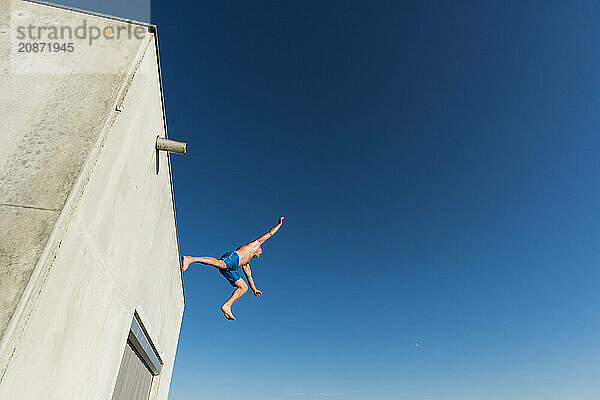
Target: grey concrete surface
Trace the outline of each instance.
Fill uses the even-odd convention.
[[[44,210],[0,205],[0,226],[6,227],[0,230],[0,258],[1,262],[0,275],[0,326],[6,327],[21,296],[39,256],[44,249],[48,238],[60,212],[52,210]]]
[[[164,364],[161,374],[153,379],[151,399],[167,399],[184,305],[168,155],[161,152],[157,174],[155,143],[156,135],[165,136],[161,89],[154,33],[147,32],[142,40],[115,41],[79,47],[76,52],[37,59],[36,70],[46,63],[51,74],[14,71],[13,59],[0,59],[0,185],[0,383],[0,399],[105,399],[111,397],[134,311],[139,314]],[[22,12],[34,20],[76,23],[81,16],[74,12],[14,0],[9,7],[12,15]],[[99,25],[114,23],[107,19],[85,15],[86,20]],[[106,73],[98,73],[104,64]]]
[[[41,253],[40,246],[31,246],[30,238],[34,236],[44,245],[47,241],[51,230],[38,227],[36,222],[42,218],[45,226],[56,220],[56,212],[61,210],[94,144],[113,110],[115,99],[141,44],[141,39],[108,43],[103,46],[79,46],[75,53],[58,53],[52,58],[41,58],[35,61],[42,70],[45,65],[62,65],[63,73],[44,73],[24,74],[11,72],[12,58],[0,57],[0,121],[0,205],[12,208],[19,207],[22,218],[32,223],[21,223],[22,229],[15,229],[11,219],[0,218],[0,236],[11,236],[11,241],[0,241],[0,258],[2,265],[0,273],[0,337],[2,337],[12,313]],[[6,19],[9,15],[25,13],[38,23],[61,21],[76,26],[82,18],[75,13],[25,2],[3,0],[2,8],[8,11],[3,23],[8,23],[5,29],[14,29]],[[112,73],[80,73],[80,67],[91,63],[99,68],[110,63]],[[85,16],[87,20],[106,25],[108,21]],[[35,208],[52,210],[41,215]],[[12,48],[17,43],[2,43]]]

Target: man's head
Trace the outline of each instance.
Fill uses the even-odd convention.
[[[260,258],[260,257],[262,253],[262,249],[263,248],[259,247],[258,248],[253,255],[253,258]]]

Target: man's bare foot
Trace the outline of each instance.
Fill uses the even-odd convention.
[[[235,320],[235,318],[233,315],[231,311],[231,307],[229,307],[225,305],[224,304],[221,308],[222,311],[225,317],[229,320]]]
[[[183,272],[187,270],[191,261],[191,257],[189,256],[182,256],[182,268],[181,266],[182,272]]]

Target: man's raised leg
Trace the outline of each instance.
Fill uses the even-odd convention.
[[[215,267],[221,269],[226,269],[227,265],[221,260],[217,259],[213,257],[200,257],[182,256],[182,271],[185,271],[189,266],[189,264],[196,262],[207,265]]]
[[[246,282],[241,278],[234,282],[236,288],[230,297],[227,301],[221,308],[223,313],[228,320],[236,320],[232,313],[231,310],[233,303],[246,293],[248,289]]]

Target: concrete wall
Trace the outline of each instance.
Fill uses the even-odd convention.
[[[4,129],[0,141],[12,146],[8,154],[16,164],[33,155],[33,166],[21,172],[25,176],[11,181],[6,172],[19,169],[13,164],[0,165],[0,184],[11,182],[17,195],[0,200],[14,203],[0,210],[10,216],[11,226],[0,218],[0,240],[10,237],[17,249],[3,248],[0,270],[13,276],[24,275],[20,282],[2,278],[2,287],[18,284],[15,296],[17,300],[5,327],[0,348],[0,399],[110,399],[117,376],[134,310],[138,313],[164,364],[161,374],[154,379],[151,399],[167,399],[184,305],[168,157],[154,151],[155,137],[165,135],[154,33],[149,33],[141,41],[88,50],[88,55],[74,62],[111,62],[119,64],[117,73],[59,74],[54,81],[47,76],[11,75],[8,86],[14,99],[23,97],[11,106],[22,116],[10,119],[18,139],[9,139]],[[52,18],[73,18],[72,12],[36,5],[29,12],[53,13]],[[52,144],[53,138],[74,140],[71,148],[57,150]],[[50,114],[62,108],[68,114],[60,118]],[[46,154],[36,159],[35,153],[40,145]],[[26,82],[23,94],[16,81]],[[44,195],[27,195],[42,190]],[[19,188],[21,180],[29,189]],[[26,143],[28,152],[20,151]],[[26,173],[33,176],[28,183]]]
[[[144,40],[130,39],[102,43],[97,47],[78,42],[74,53],[19,54],[14,52],[19,43],[13,38],[17,25],[60,23],[76,27],[84,19],[99,26],[112,24],[109,20],[21,1],[0,0],[0,45],[3,52],[0,62],[0,189],[0,339],[5,332],[59,216],[92,149],[109,122],[120,92],[124,87]],[[40,72],[27,71],[26,65],[34,68]]]

